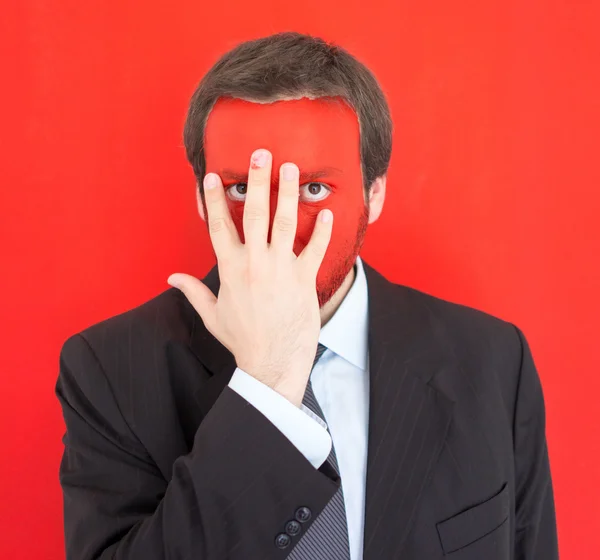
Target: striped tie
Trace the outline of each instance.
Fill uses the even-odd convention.
[[[288,557],[289,560],[350,560],[347,522],[342,488],[341,484],[339,489],[294,548]],[[303,400],[303,404],[325,421],[323,412],[315,397],[312,386],[311,379],[309,378]],[[339,469],[335,452],[333,444],[327,460],[339,476]],[[312,369],[327,348],[319,342]]]

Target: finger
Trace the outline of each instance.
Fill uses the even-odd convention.
[[[333,220],[333,214],[330,209],[324,209],[319,214],[315,222],[315,226],[310,240],[297,259],[302,262],[302,266],[307,273],[311,275],[311,279],[316,277],[330,242],[332,232]],[[323,221],[324,217],[328,221]]]
[[[269,151],[264,149],[259,149],[254,152],[251,158],[244,209],[243,220],[244,234],[246,247],[251,251],[266,249],[270,214],[269,204],[272,157]]]
[[[219,176],[215,173],[208,173],[204,178],[204,191],[207,213],[207,220],[210,238],[218,261],[224,261],[237,246],[241,244],[237,230],[231,217],[224,190]]]
[[[271,236],[271,246],[274,250],[288,253],[292,252],[296,235],[297,227],[298,204],[299,194],[299,169],[294,163],[286,163],[280,167],[280,175],[277,208],[274,218]]]
[[[214,335],[213,327],[216,323],[216,307],[217,299],[209,288],[202,282],[196,278],[190,275],[181,273],[174,273],[167,279],[167,283],[181,291],[200,316],[208,330]]]

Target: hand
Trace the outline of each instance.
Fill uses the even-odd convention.
[[[316,352],[321,322],[316,286],[316,277],[331,238],[333,215],[329,209],[322,210],[317,217],[311,239],[298,257],[293,251],[297,222],[299,190],[298,167],[288,162],[281,166],[277,208],[273,223],[271,243],[267,244],[270,212],[269,206],[272,156],[267,150],[256,150],[251,159],[243,218],[245,245],[241,241],[230,214],[220,178],[217,174],[209,173],[204,178],[205,196],[210,237],[217,257],[220,282],[218,299],[201,280],[185,274],[170,275],[168,282],[181,290],[200,316],[206,327],[234,356],[238,367],[281,394],[297,406],[301,404]],[[284,168],[291,166],[292,174],[284,177]],[[264,164],[260,167],[260,152],[265,156]],[[210,189],[210,178],[215,178],[216,185]],[[329,218],[328,222],[321,221],[324,216]]]

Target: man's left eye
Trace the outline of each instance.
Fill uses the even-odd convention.
[[[333,190],[325,184],[320,182],[311,182],[300,185],[299,192],[299,199],[310,202],[319,202],[329,196]],[[247,191],[247,183],[241,182],[240,183],[236,183],[226,188],[226,193],[229,198],[235,201],[244,202]]]
[[[300,191],[300,198],[302,198],[303,190],[304,187],[308,187],[305,192],[306,192],[307,200],[311,202],[317,202],[323,200],[329,196],[332,192],[330,188],[323,183],[317,182],[311,182],[300,186],[299,193]]]

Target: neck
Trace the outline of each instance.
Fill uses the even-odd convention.
[[[331,318],[341,304],[353,284],[356,275],[355,272],[356,265],[353,266],[340,287],[325,305],[320,309],[321,321],[321,327],[323,327]]]

